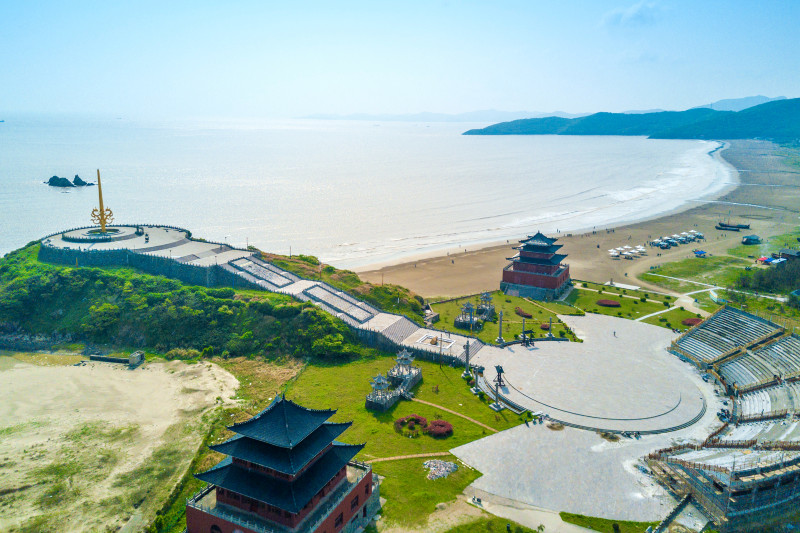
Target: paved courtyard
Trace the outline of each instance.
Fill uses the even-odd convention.
[[[135,235],[135,226],[108,226],[119,231],[112,241],[104,242],[76,242],[70,238],[82,239],[90,236],[87,229],[69,231],[44,239],[43,243],[56,248],[67,248],[85,250],[106,250],[126,249],[139,253],[171,258],[179,262],[202,266],[210,266],[216,264],[223,264],[236,259],[250,256],[251,252],[234,249],[226,245],[190,240],[185,230],[165,227],[143,227],[144,235]]]
[[[665,350],[676,335],[667,329],[629,320],[594,314],[583,316],[565,316],[561,317],[585,342],[538,342],[532,349],[517,345],[505,348],[483,347],[472,362],[484,366],[486,379],[490,382],[496,377],[495,364],[503,367],[507,386],[501,389],[501,394],[534,412],[541,411],[560,421],[603,430],[626,431],[655,431],[666,430],[690,422],[703,412],[704,400],[699,385],[703,383],[695,371]],[[713,393],[705,401],[713,401]]]
[[[661,520],[677,502],[650,478],[637,469],[642,457],[655,450],[675,443],[702,440],[719,425],[714,412],[707,412],[701,421],[690,428],[668,434],[646,435],[639,440],[623,439],[616,443],[605,441],[597,433],[567,427],[559,431],[550,430],[544,425],[522,425],[451,450],[452,454],[484,474],[467,489],[467,495],[474,489],[525,503],[539,508],[571,512],[612,519],[644,521]]]

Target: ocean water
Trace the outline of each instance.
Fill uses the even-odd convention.
[[[735,170],[708,153],[718,146],[717,142],[647,139],[639,137],[505,136],[461,136],[461,131],[484,124],[418,123],[295,120],[143,122],[121,119],[31,116],[5,116],[0,129],[0,253],[6,253],[42,236],[67,228],[90,224],[89,215],[97,200],[97,187],[61,190],[42,184],[51,175],[95,181],[95,169],[101,168],[105,205],[112,209],[117,223],[158,223],[190,228],[195,236],[242,246],[248,243],[270,252],[314,254],[333,265],[350,268],[411,257],[426,252],[518,239],[531,232],[563,232],[608,227],[670,211],[696,199],[713,196],[735,180]]]

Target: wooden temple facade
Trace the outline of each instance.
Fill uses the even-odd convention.
[[[337,411],[308,409],[280,396],[267,408],[249,420],[228,427],[237,434],[225,442],[209,447],[228,456],[216,466],[194,476],[209,485],[187,501],[186,511],[187,533],[351,533],[362,530],[370,521],[379,508],[379,491],[370,466],[353,460],[364,445],[343,444],[335,441],[352,423],[333,423],[326,421]]]
[[[520,245],[513,248],[519,252],[508,260],[512,262],[504,268],[502,277],[501,290],[507,294],[544,300],[551,300],[560,297],[571,285],[568,265],[563,263],[566,255],[557,253],[563,245],[556,244],[557,239],[550,238],[539,232],[520,241]]]

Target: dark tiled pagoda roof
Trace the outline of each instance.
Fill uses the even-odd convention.
[[[351,426],[352,422],[342,423],[332,423],[326,422],[316,429],[299,444],[293,448],[280,447],[265,443],[243,435],[238,435],[220,444],[209,446],[212,450],[286,474],[294,476],[300,471],[335,439]]]
[[[318,428],[337,411],[335,410],[314,410],[303,407],[279,395],[264,411],[248,420],[228,427],[231,431],[265,443],[284,448],[290,448],[296,446],[304,439]]]
[[[558,265],[568,256],[561,254],[555,254],[548,258],[534,258],[522,256],[518,254],[508,259],[514,262],[543,265]]]
[[[294,481],[286,481],[248,470],[232,462],[229,457],[210,470],[194,475],[198,479],[292,513],[299,513],[312,499],[364,446],[334,443],[334,446],[325,453]]]
[[[524,245],[547,246],[551,245],[558,240],[554,238],[550,238],[546,236],[540,232],[537,232],[534,236],[529,236],[525,239],[521,240],[520,243]]]

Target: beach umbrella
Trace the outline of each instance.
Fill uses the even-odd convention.
[[[681,232],[681,235],[688,235],[688,233],[686,232]]]
[[[608,250],[608,252],[613,253],[617,251],[616,249],[612,249]]]

